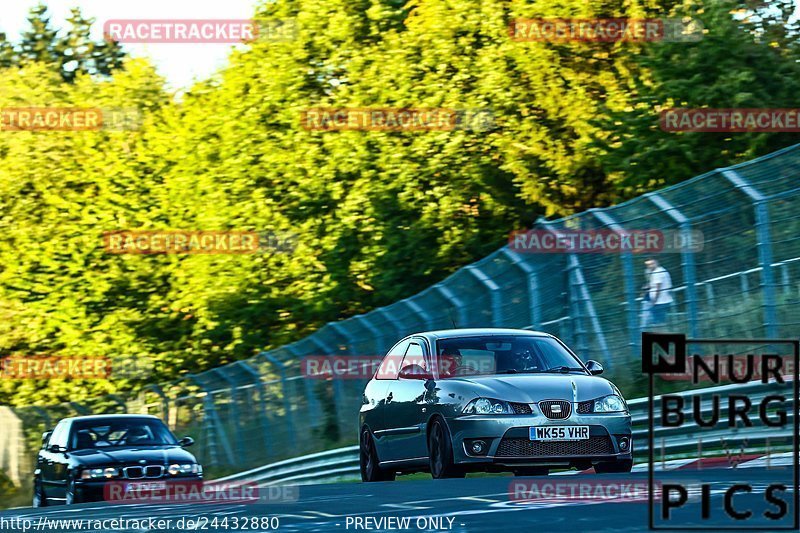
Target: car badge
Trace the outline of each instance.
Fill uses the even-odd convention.
[[[146,460],[144,459],[138,460],[139,464],[144,465],[146,464]]]
[[[552,412],[555,413],[561,413],[561,406],[559,405],[553,405],[551,408]]]

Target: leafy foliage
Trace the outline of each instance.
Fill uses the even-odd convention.
[[[140,128],[132,131],[48,132],[0,132],[0,354],[52,354],[111,357],[115,362],[144,361],[151,372],[113,381],[70,382],[0,381],[0,400],[22,405],[88,398],[207,369],[300,338],[326,323],[404,298],[502,245],[509,231],[526,226],[539,215],[563,214],[614,203],[717,166],[751,158],[797,140],[795,134],[671,134],[658,129],[658,111],[669,106],[790,107],[799,80],[792,32],[780,32],[774,11],[755,12],[728,0],[706,5],[669,2],[473,0],[291,0],[263,1],[256,16],[263,21],[295,20],[298,30],[294,39],[257,40],[231,54],[229,66],[212,79],[199,82],[179,98],[165,92],[163,81],[147,61],[126,59],[115,43],[93,43],[89,37],[90,21],[74,10],[64,37],[50,27],[44,8],[33,9],[30,29],[16,45],[0,37],[0,107],[32,105],[136,108],[145,116]],[[676,17],[684,15],[700,18],[708,31],[698,43],[580,43],[516,42],[508,37],[512,19],[546,17]],[[247,230],[297,235],[296,250],[248,255],[110,255],[102,249],[102,233],[119,229]],[[495,125],[491,129],[430,132],[310,131],[300,125],[301,112],[311,107],[374,107],[491,109]]]

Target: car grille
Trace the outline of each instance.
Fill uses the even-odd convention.
[[[122,469],[124,477],[128,479],[155,478],[163,477],[164,467],[160,465],[150,465],[145,467],[139,466],[133,466],[125,467]]]
[[[578,403],[577,414],[589,414],[593,412],[593,401],[586,401]]]
[[[547,400],[539,402],[540,409],[545,416],[550,419],[565,419],[569,417],[571,413],[571,403],[560,400]]]
[[[510,405],[512,409],[515,414],[532,414],[532,409],[529,404],[519,403],[513,403],[513,401]]]
[[[498,447],[495,457],[531,457],[540,456],[544,457],[559,456],[574,456],[607,455],[615,453],[609,436],[597,436],[581,441],[549,442],[532,441],[524,438],[503,438]]]

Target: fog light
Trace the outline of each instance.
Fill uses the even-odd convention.
[[[474,454],[480,455],[484,453],[485,453],[486,445],[485,441],[480,440],[476,440],[472,442],[471,449]]]
[[[619,439],[619,447],[620,451],[625,452],[629,450],[629,446],[630,442],[628,437],[622,437],[620,438]]]

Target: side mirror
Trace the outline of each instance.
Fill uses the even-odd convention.
[[[66,452],[66,448],[56,444],[54,444],[48,447],[48,451],[52,453],[57,453]]]
[[[402,368],[399,373],[399,377],[405,379],[426,380],[431,378],[431,374],[419,365],[415,364],[412,364]]]
[[[602,366],[598,361],[590,360],[586,363],[586,367],[592,375],[597,375],[602,374],[604,370]]]
[[[193,445],[195,440],[191,437],[187,436],[182,438],[178,441],[178,442],[181,447],[188,447]]]
[[[53,431],[49,430],[42,433],[42,438],[41,443],[42,441],[42,447],[44,447],[47,443]]]

